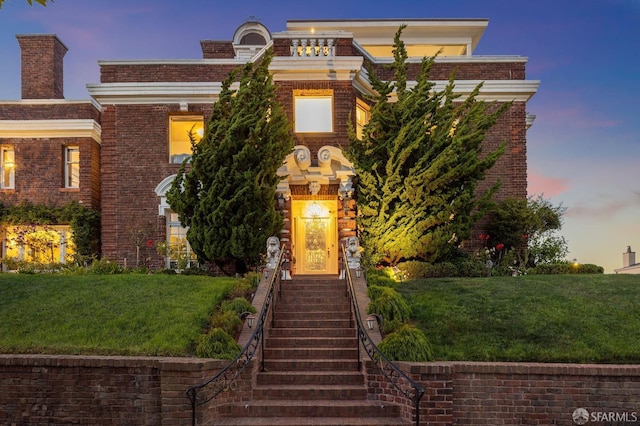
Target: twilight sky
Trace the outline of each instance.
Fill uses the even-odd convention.
[[[69,49],[64,62],[66,99],[89,99],[85,84],[99,82],[98,60],[129,59],[198,59],[202,57],[199,41],[205,39],[230,40],[236,28],[251,16],[257,18],[273,32],[284,31],[287,19],[430,18],[487,18],[490,23],[473,55],[520,55],[528,58],[527,78],[541,81],[538,92],[528,104],[528,112],[538,116],[528,134],[529,194],[539,194],[567,208],[562,234],[568,240],[570,252],[567,259],[604,266],[607,274],[622,266],[622,253],[629,244],[640,255],[640,110],[636,98],[640,93],[640,74],[637,57],[640,40],[640,0],[539,0],[526,2],[517,0],[368,0],[301,2],[278,0],[239,0],[234,2],[214,0],[59,0],[45,8],[37,5],[30,8],[25,0],[6,0],[0,15],[0,100],[20,99],[20,53],[15,34],[55,33]]]

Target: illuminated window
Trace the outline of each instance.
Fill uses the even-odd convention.
[[[356,112],[355,116],[356,126],[356,135],[359,140],[363,139],[363,132],[365,125],[369,122],[370,118],[370,110],[368,105],[361,100],[357,99],[356,106]]]
[[[192,137],[197,144],[203,136],[204,126],[203,118],[200,116],[172,116],[170,119],[170,163],[181,163],[186,159],[190,158],[192,154],[191,139]]]
[[[75,146],[65,147],[65,188],[79,188],[80,174],[80,152],[79,147]]]
[[[187,240],[186,235],[187,229],[182,226],[176,213],[171,212],[168,217],[167,247],[166,256],[167,267],[171,269],[182,270],[186,268],[198,266],[197,257],[193,252]]]
[[[295,133],[326,133],[333,132],[333,90],[294,90]]]
[[[70,227],[66,225],[17,225],[6,228],[5,238],[6,250],[6,259],[21,262],[31,262],[52,264],[57,263],[62,264],[72,262],[75,251],[75,246],[72,239],[72,235]]]
[[[13,147],[2,147],[0,150],[0,169],[1,173],[0,180],[0,189],[13,189],[15,184],[15,155]]]

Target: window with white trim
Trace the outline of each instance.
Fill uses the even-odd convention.
[[[79,188],[80,176],[80,151],[79,147],[75,146],[69,146],[65,148],[65,188]]]
[[[294,111],[295,133],[328,133],[333,132],[333,90],[294,90]]]
[[[364,102],[357,98],[356,103],[356,112],[355,116],[356,126],[356,135],[358,139],[362,140],[365,125],[370,121],[370,115],[371,115],[369,106]]]
[[[0,179],[0,189],[15,189],[15,152],[13,147],[0,147],[0,170],[1,174]]]
[[[178,270],[184,270],[185,268],[198,267],[197,256],[193,252],[186,237],[187,228],[183,227],[180,222],[177,213],[169,212],[167,219],[167,239],[166,262],[168,268]]]

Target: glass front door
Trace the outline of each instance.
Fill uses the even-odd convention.
[[[294,223],[294,243],[293,250],[296,261],[295,268],[295,274],[336,274],[338,269],[337,252],[337,241],[336,214],[337,202],[330,200],[294,201],[292,206]]]

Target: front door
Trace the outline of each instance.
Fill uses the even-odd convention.
[[[295,274],[337,274],[338,270],[337,235],[337,200],[305,200],[299,201],[293,200],[292,204],[294,239],[293,252],[295,260]]]

